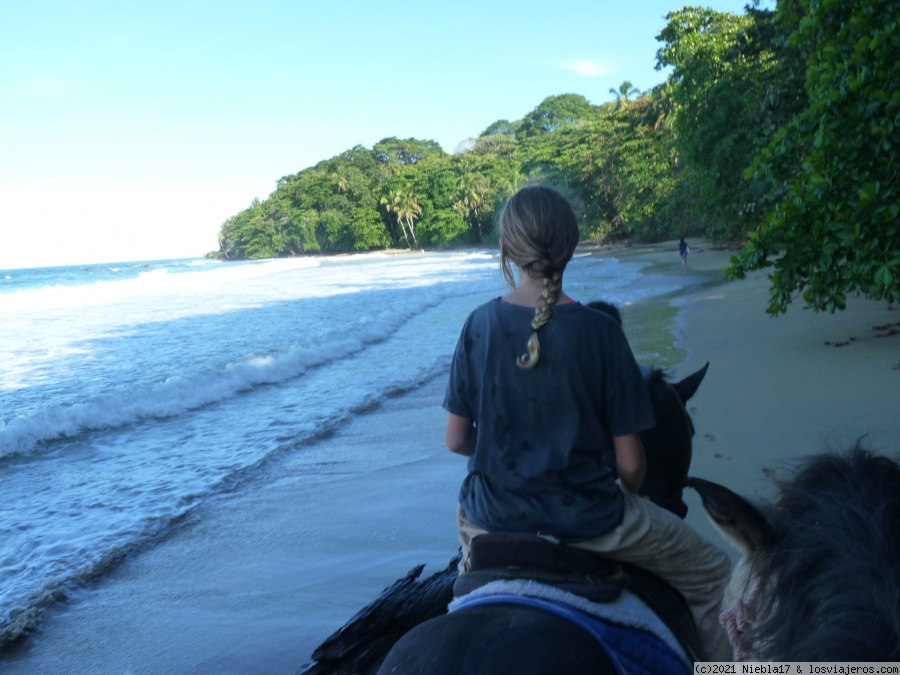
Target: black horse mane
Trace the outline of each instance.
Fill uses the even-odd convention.
[[[755,607],[756,621],[749,640],[769,659],[787,661],[900,661],[900,464],[886,457],[873,455],[858,443],[846,453],[814,455],[805,459],[790,480],[778,481],[779,496],[775,503],[774,544],[753,558],[752,574],[762,580],[764,590]]]

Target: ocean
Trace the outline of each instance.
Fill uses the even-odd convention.
[[[469,250],[433,253],[370,254],[240,262],[197,259],[148,261],[0,271],[0,649],[38,626],[43,613],[83,585],[109,573],[125,555],[148,550],[203,503],[244,486],[253,476],[286,457],[303,465],[302,480],[311,485],[334,475],[335,465],[349,473],[369,472],[416,459],[421,450],[410,444],[394,454],[371,454],[359,443],[335,456],[323,456],[316,445],[389,398],[414,391],[445,375],[460,328],[470,309],[503,292],[497,251]],[[622,305],[665,292],[641,280],[641,264],[579,251],[566,273],[566,292],[583,302],[600,298]]]

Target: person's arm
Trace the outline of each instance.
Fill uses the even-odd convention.
[[[623,436],[613,436],[613,442],[615,451],[616,465],[620,480],[622,486],[632,492],[637,493],[643,481],[646,468],[646,461],[645,452],[638,433]]]
[[[457,415],[449,412],[445,434],[445,441],[448,448],[451,452],[466,456],[470,456],[474,453],[476,434],[476,429],[473,422],[470,418]]]

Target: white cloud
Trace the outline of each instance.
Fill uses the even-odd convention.
[[[581,60],[571,61],[560,64],[561,68],[572,71],[581,76],[588,77],[595,77],[613,74],[616,69],[605,63],[583,59]]]

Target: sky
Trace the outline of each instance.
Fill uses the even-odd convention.
[[[0,269],[196,257],[218,248],[218,229],[227,218],[274,191],[278,180],[360,144],[369,148],[385,137],[433,139],[449,153],[499,119],[519,120],[549,96],[576,92],[596,105],[614,99],[610,91],[626,80],[645,91],[665,80],[666,72],[655,70],[658,32],[665,26],[665,14],[688,4],[677,0],[640,0],[628,3],[605,0],[408,2],[404,1],[255,0],[244,2],[201,0],[90,1],[0,0]],[[710,0],[703,4],[719,11],[742,13],[747,0]]]

